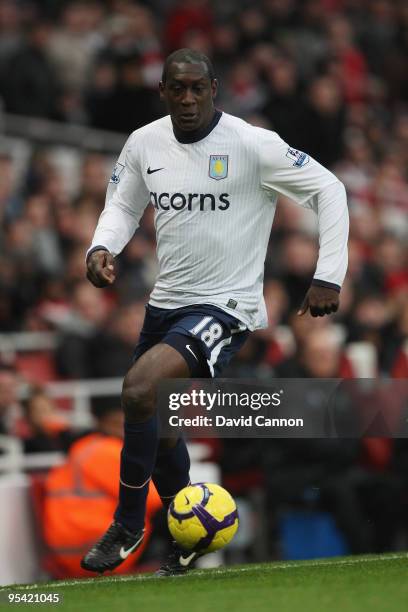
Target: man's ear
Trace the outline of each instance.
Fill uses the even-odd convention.
[[[164,90],[165,86],[162,80],[161,82],[160,80],[159,85],[159,90],[160,100],[163,101],[164,101]]]
[[[211,82],[212,98],[215,99],[217,95],[218,89],[218,82],[216,78],[213,78]]]

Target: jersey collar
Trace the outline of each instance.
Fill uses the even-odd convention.
[[[209,125],[204,128],[188,133],[182,135],[178,134],[178,136],[173,129],[174,134],[177,141],[183,144],[189,144],[197,142],[209,135],[219,122],[223,112],[216,109],[214,115]]]

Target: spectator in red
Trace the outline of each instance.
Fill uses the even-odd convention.
[[[184,37],[190,32],[196,30],[205,34],[210,34],[213,26],[213,17],[208,0],[185,0],[182,2],[178,2],[177,7],[171,12],[167,21],[165,35],[166,45],[169,52],[184,45]]]

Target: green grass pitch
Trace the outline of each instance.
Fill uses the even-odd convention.
[[[35,585],[14,585],[0,589],[0,608],[5,611],[20,607],[95,612],[251,612],[408,612],[408,554],[389,554],[391,555],[350,557],[300,562],[278,562],[193,571],[186,576],[170,578],[157,578],[152,575],[141,575],[121,577],[108,576],[100,578],[47,583]],[[62,604],[7,604],[7,596],[9,592],[19,593],[58,592],[63,596]]]

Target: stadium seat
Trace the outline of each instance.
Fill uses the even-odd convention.
[[[347,545],[343,536],[336,526],[333,517],[328,513],[324,512],[292,510],[283,513],[279,518],[278,525],[281,542],[282,559],[292,559],[296,560],[338,556],[348,554]]]

